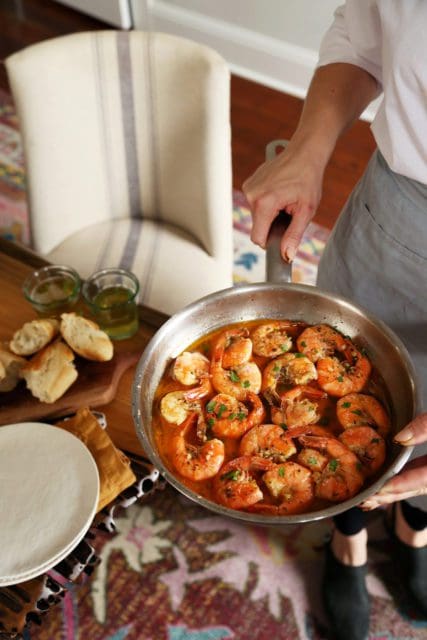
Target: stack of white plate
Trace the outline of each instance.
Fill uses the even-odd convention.
[[[75,436],[64,430],[47,424],[34,422],[0,426],[0,587],[20,583],[42,574],[60,562],[76,547],[89,528],[95,515],[99,497],[99,477],[95,461],[86,446]]]

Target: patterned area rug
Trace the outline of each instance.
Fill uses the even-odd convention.
[[[321,602],[320,578],[323,559],[323,548],[331,523],[327,521],[284,529],[247,526],[235,520],[220,517],[197,506],[168,486],[116,516],[117,534],[100,534],[95,544],[102,561],[93,576],[80,585],[71,585],[65,598],[46,615],[40,627],[32,627],[25,635],[25,640],[203,640],[323,640],[328,637]],[[417,619],[406,600],[404,590],[398,580],[391,544],[385,533],[381,511],[369,515],[369,564],[368,587],[372,601],[370,640],[422,640],[427,638],[427,623]],[[18,125],[12,105],[5,94],[0,94],[0,235],[29,243],[25,192],[25,179]],[[264,253],[252,245],[249,239],[250,215],[241,194],[234,193],[235,281],[264,281]],[[327,230],[312,224],[307,231],[294,265],[293,280],[314,285],[318,261],[327,238]]]

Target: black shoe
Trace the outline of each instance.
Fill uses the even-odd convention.
[[[367,565],[356,567],[344,565],[336,559],[329,545],[327,545],[322,588],[323,602],[335,640],[367,640],[369,628],[370,604],[366,584]]]
[[[427,619],[427,547],[421,547],[419,548],[408,545],[399,539],[395,531],[396,504],[392,504],[391,517],[386,515],[385,522],[385,526],[393,542],[395,558],[399,568],[402,580],[406,586],[407,594],[418,611]]]

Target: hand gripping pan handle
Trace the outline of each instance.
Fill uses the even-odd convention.
[[[281,238],[291,222],[292,218],[286,211],[282,210],[278,213],[271,226],[266,246],[266,282],[281,284],[292,282],[292,264],[284,260],[281,255],[280,248]],[[266,147],[266,160],[271,160],[276,156],[278,147],[286,148],[287,140],[272,140]]]

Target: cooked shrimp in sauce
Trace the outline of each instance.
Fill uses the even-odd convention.
[[[293,344],[292,334],[293,336],[296,330],[303,328],[307,325],[301,322],[279,321],[270,321],[272,322],[263,323],[254,329],[250,334],[253,345],[253,351],[256,355],[271,358],[281,355],[289,351]]]
[[[266,414],[265,409],[259,396],[251,392],[247,392],[244,402],[238,401],[235,397],[224,394],[218,394],[212,398],[206,407],[206,412],[208,425],[216,436],[221,437],[233,438],[233,439],[242,437],[246,432],[254,426],[262,422]]]
[[[169,365],[158,385],[153,405],[153,428],[158,450],[168,468],[187,486],[208,499],[228,508],[272,516],[289,515],[315,511],[351,498],[380,473],[386,462],[392,425],[387,403],[387,392],[379,371],[374,369],[364,350],[334,328],[325,324],[312,325],[300,320],[259,319],[220,328],[189,346]]]
[[[254,427],[244,435],[240,442],[239,451],[239,455],[252,456],[261,456],[269,459],[275,462],[281,462],[289,458],[297,452],[296,447],[291,437],[279,426],[272,424],[264,424]]]
[[[175,428],[171,441],[172,458],[176,469],[181,475],[194,481],[204,480],[216,476],[224,461],[224,443],[218,439],[214,439],[208,440],[205,444],[198,446],[190,443],[187,439],[197,417],[197,414],[190,414],[183,424]]]
[[[390,419],[388,414],[381,402],[371,395],[357,394],[355,393],[344,396],[338,400],[336,411],[338,420],[344,429],[351,427],[363,425],[369,425],[384,437],[387,435],[390,429]]]

